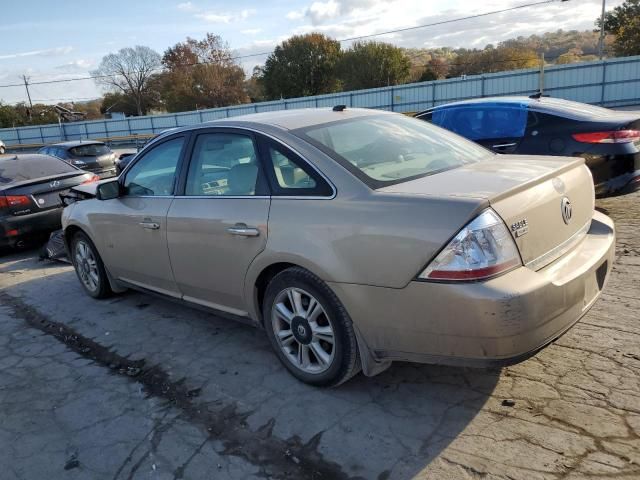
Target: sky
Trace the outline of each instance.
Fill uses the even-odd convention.
[[[209,0],[114,0],[107,1],[83,0],[6,0],[1,2],[0,43],[0,102],[12,104],[26,100],[25,87],[3,87],[21,82],[23,74],[29,78],[31,96],[34,103],[55,103],[59,101],[85,100],[99,97],[103,91],[91,80],[38,85],[37,82],[87,77],[99,64],[102,57],[121,48],[138,45],[149,46],[161,54],[167,48],[190,37],[198,39],[210,32],[221,36],[237,56],[264,54],[239,60],[249,75],[254,65],[263,64],[267,53],[291,35],[318,31],[338,39],[342,39],[431,23],[532,3],[538,0],[489,0],[482,2],[467,0],[313,0],[270,1],[246,0],[225,1]],[[582,30],[594,28],[594,20],[600,15],[601,0],[559,1],[500,14],[376,37],[375,39],[404,47],[426,48],[443,46],[477,48],[506,39],[557,30]],[[623,0],[607,0],[607,11],[620,4]]]

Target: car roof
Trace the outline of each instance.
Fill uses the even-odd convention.
[[[73,148],[82,145],[88,145],[92,144],[105,145],[104,142],[92,140],[80,140],[76,141],[71,141],[56,143],[48,146],[52,146],[61,147],[67,149]]]
[[[598,121],[619,120],[624,121],[640,117],[640,113],[631,111],[618,111],[583,103],[557,98],[548,97],[532,98],[524,96],[507,96],[503,97],[488,97],[471,99],[440,105],[421,113],[431,112],[453,107],[458,106],[492,105],[496,106],[501,105],[510,105],[516,107],[523,107],[536,112],[543,113],[580,120],[591,120]]]

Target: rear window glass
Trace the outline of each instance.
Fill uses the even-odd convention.
[[[301,129],[297,133],[335,159],[373,189],[436,173],[479,161],[494,154],[482,147],[429,123],[401,115],[386,115],[359,117]]]
[[[56,158],[42,155],[37,156],[23,157],[4,159],[0,160],[0,184],[4,185],[14,183],[69,173],[80,173],[78,169]]]
[[[111,152],[109,148],[105,145],[101,144],[89,144],[85,145],[81,145],[70,149],[71,154],[77,157],[90,157],[99,156],[107,154]]]

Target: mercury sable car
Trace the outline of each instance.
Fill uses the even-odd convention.
[[[296,378],[314,385],[338,385],[362,369],[367,376],[378,373],[394,361],[480,366],[507,364],[527,358],[568,330],[590,309],[604,287],[614,259],[614,225],[608,217],[594,210],[594,184],[583,158],[499,156],[455,134],[419,120],[392,113],[339,106],[332,109],[281,111],[237,117],[174,130],[159,136],[139,153],[118,179],[75,189],[84,199],[65,207],[63,221],[66,242],[80,282],[89,295],[99,298],[131,287],[216,311],[264,328],[279,359]]]

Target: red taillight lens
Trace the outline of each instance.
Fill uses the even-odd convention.
[[[93,174],[93,175],[84,181],[83,180],[82,185],[87,184],[98,182],[100,179],[101,178],[97,175]]]
[[[7,197],[6,195],[6,201],[8,206],[18,206],[16,207],[24,206],[28,206],[32,203],[31,202],[28,196],[19,195],[15,196],[8,195]]]
[[[627,143],[640,141],[640,131],[636,130],[621,130],[617,131],[592,132],[573,134],[572,137],[577,141],[583,143]]]

